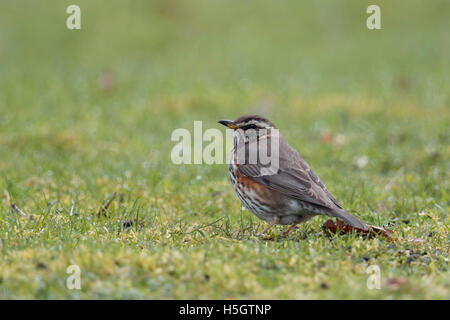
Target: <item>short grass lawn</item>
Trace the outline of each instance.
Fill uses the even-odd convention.
[[[130,1],[126,7],[123,1],[14,1],[0,2],[0,299],[117,299],[397,299],[450,299],[449,253],[450,59],[450,1],[417,1],[198,1]],[[229,181],[226,164],[176,165],[171,160],[171,133],[178,128],[193,130],[193,120],[203,120],[203,128],[223,129],[216,120],[238,117],[246,113],[260,113],[270,118],[313,168],[346,209],[368,223],[393,229],[396,239],[393,243],[380,238],[364,239],[354,234],[326,237],[320,228],[327,218],[315,217],[284,238],[285,226],[275,226],[265,238],[255,235],[266,225],[243,208]],[[366,29],[367,5],[376,3],[381,7],[382,30]],[[81,30],[66,29],[67,6],[75,2],[81,7]],[[67,288],[69,278],[78,267],[80,271],[80,290]],[[367,283],[379,279],[380,290]],[[113,199],[101,215],[101,208]]]

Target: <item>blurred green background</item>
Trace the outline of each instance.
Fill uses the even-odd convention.
[[[448,298],[448,193],[450,101],[450,2],[446,0],[420,1],[255,1],[209,1],[205,0],[149,1],[15,1],[0,1],[0,248],[4,254],[0,266],[0,298],[390,298]],[[373,224],[397,223],[395,231],[405,239],[427,237],[427,242],[420,244],[402,243],[395,247],[345,236],[336,248],[321,234],[318,219],[309,222],[290,238],[266,242],[253,239],[253,230],[263,225],[247,211],[241,212],[240,205],[229,184],[225,165],[177,166],[170,162],[171,132],[177,128],[193,128],[193,120],[203,120],[203,128],[219,128],[216,120],[237,117],[246,113],[258,113],[269,117],[293,146],[302,154],[346,208]],[[80,292],[69,291],[64,287],[65,269],[69,263],[80,264],[88,279]],[[385,291],[367,291],[363,265],[382,264]],[[366,29],[366,7],[372,3],[381,6],[382,31]],[[81,30],[66,29],[66,8],[73,3],[81,7]],[[112,203],[110,218],[100,219],[93,214],[114,191],[121,195],[120,203]],[[31,217],[21,219],[11,208],[13,201]],[[139,216],[142,221],[125,230],[120,223]],[[389,285],[388,275],[394,279],[408,279],[401,286]],[[351,256],[342,248],[355,245],[358,249]],[[405,263],[417,249],[421,258]],[[324,258],[323,265],[334,260],[334,267],[323,267],[317,256]],[[73,199],[78,216],[69,216]],[[361,265],[359,273],[351,268]]]

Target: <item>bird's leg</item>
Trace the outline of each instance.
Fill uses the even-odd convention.
[[[258,233],[258,235],[262,235],[268,231],[273,225],[277,224],[280,220],[279,216],[278,218],[277,216],[275,219],[270,222],[268,226],[265,227],[262,231]]]
[[[291,225],[285,232],[286,237],[290,232],[292,229],[296,228],[296,224]]]

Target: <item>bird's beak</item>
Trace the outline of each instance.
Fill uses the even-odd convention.
[[[227,120],[221,120],[217,122],[227,127],[232,129],[236,129],[237,127],[237,126],[233,121]]]

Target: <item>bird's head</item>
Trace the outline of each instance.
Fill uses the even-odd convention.
[[[276,126],[266,118],[258,115],[245,115],[238,118],[234,121],[226,120],[219,121],[219,123],[234,130],[234,152],[232,157],[234,162],[241,164],[259,164],[259,169],[261,174],[273,174],[277,172],[279,167],[279,143],[280,135]]]
[[[217,122],[229,128],[236,130],[240,129],[244,131],[244,133],[249,130],[257,131],[263,129],[271,129],[277,127],[267,119],[261,116],[257,115],[245,115],[240,117],[233,121],[229,120],[221,120]]]

